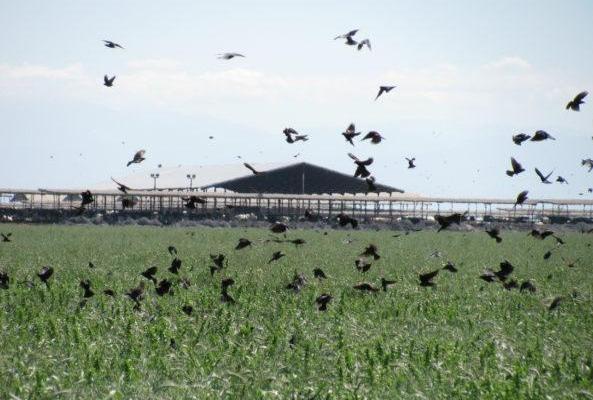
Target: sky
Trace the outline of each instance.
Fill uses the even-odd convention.
[[[159,164],[165,167],[187,166],[187,173],[197,173],[189,166],[237,163],[241,160],[264,163],[306,161],[347,173],[355,171],[347,152],[375,160],[371,169],[378,182],[427,196],[514,198],[523,189],[533,198],[591,198],[586,188],[593,187],[593,173],[581,166],[581,159],[593,157],[593,105],[592,94],[579,113],[565,110],[565,104],[581,90],[593,90],[593,1],[472,1],[219,1],[54,1],[4,1],[0,7],[0,139],[0,188],[85,188],[108,179],[142,171],[155,172]],[[353,147],[340,135],[352,121],[361,132],[379,131],[386,139],[378,145],[357,141]],[[530,133],[543,128],[558,140],[513,145],[511,135],[521,132]],[[357,28],[355,39],[370,38],[372,49],[358,51],[333,37]],[[288,126],[310,137],[307,143],[287,144],[281,131]],[[533,168],[565,177],[570,184],[541,184]],[[527,172],[512,178],[506,177],[512,155],[522,163]],[[126,163],[139,148],[147,151],[145,163],[126,167]],[[221,52],[239,52],[247,56],[226,61],[216,58]],[[379,85],[396,85],[396,89],[374,101]],[[125,50],[104,48],[103,38],[121,43]],[[102,86],[104,74],[116,75],[113,88]],[[404,157],[416,157],[417,168],[409,170]]]

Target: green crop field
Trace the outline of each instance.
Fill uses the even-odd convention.
[[[490,399],[593,398],[593,236],[576,233],[559,234],[566,244],[558,245],[552,236],[540,241],[521,232],[503,232],[500,245],[482,232],[419,232],[393,237],[398,232],[288,230],[287,239],[304,238],[304,246],[264,241],[271,238],[285,238],[263,229],[177,228],[82,226],[29,226],[4,224],[0,232],[14,232],[9,243],[0,242],[0,269],[10,276],[9,289],[0,289],[0,398],[174,399],[189,398],[293,398],[344,399],[353,398]],[[504,288],[500,282],[488,283],[478,277],[487,267],[496,270],[505,258],[516,267],[509,279],[530,280],[537,289],[535,293]],[[173,295],[157,296],[153,283],[139,274],[150,266],[158,266],[156,278],[173,281]],[[355,268],[354,260],[372,242],[381,256],[364,275]],[[420,287],[417,274],[441,268],[448,259],[457,265],[458,273],[440,270],[433,287]],[[366,281],[380,287],[380,277],[397,281],[387,291],[359,292],[351,286]],[[124,294],[144,280],[147,290],[136,311],[132,300]],[[229,264],[220,272],[210,273],[210,253],[227,255]],[[174,244],[183,263],[177,276],[167,270],[173,258],[166,249]],[[299,293],[285,288],[296,272],[305,274],[307,282]],[[221,279],[229,277],[236,283],[227,290],[236,303],[221,303]],[[324,292],[334,297],[325,312],[317,310],[315,299]],[[36,275],[46,264],[55,268],[47,288]],[[89,278],[95,295],[82,304],[83,291],[78,282]],[[241,236],[254,241],[253,247],[235,251],[234,247]],[[319,266],[329,277],[323,281],[313,277],[312,270]],[[273,251],[282,250],[287,256],[268,264]],[[563,296],[557,308],[548,310],[551,300]],[[194,308],[189,316],[181,310],[187,304]],[[102,293],[107,287],[115,291],[115,298]],[[179,283],[182,278],[192,283],[188,288]],[[542,256],[549,250],[553,250],[547,261]],[[438,250],[442,257],[430,256]]]

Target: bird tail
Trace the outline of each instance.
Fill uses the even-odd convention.
[[[514,171],[508,170],[507,169],[506,174],[510,177],[511,177],[515,174]]]

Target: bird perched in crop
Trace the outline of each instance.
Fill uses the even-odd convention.
[[[588,91],[584,91],[577,94],[571,101],[570,100],[566,106],[566,110],[570,109],[574,111],[580,111],[580,105],[585,103],[583,102],[584,98],[588,95]]]
[[[420,286],[425,286],[423,287],[430,286],[435,286],[436,284],[432,281],[438,274],[440,270],[438,269],[431,272],[420,274],[419,273]]]
[[[336,216],[336,220],[337,220],[339,225],[343,227],[349,224],[350,224],[353,229],[358,227],[358,220],[347,215],[343,213],[341,213]]]
[[[511,157],[511,162],[512,170],[508,170],[507,169],[506,174],[510,177],[517,175],[525,171],[525,170],[519,162],[513,157]]]
[[[155,290],[158,296],[163,296],[168,293],[169,293],[172,285],[172,282],[167,279],[163,279],[156,285]]]
[[[369,257],[373,257],[374,260],[377,260],[381,258],[379,254],[378,253],[378,247],[374,244],[369,244],[365,249],[359,256]]]
[[[383,291],[387,291],[388,288],[396,283],[396,281],[394,280],[388,280],[383,277],[381,279],[381,286]]]
[[[252,242],[249,240],[245,238],[240,238],[237,245],[236,244],[235,250],[239,250],[244,248],[248,246],[252,246]]]
[[[82,289],[84,290],[83,297],[84,298],[89,298],[94,296],[94,293],[91,288],[91,283],[89,279],[84,279],[86,280],[81,280],[79,284]]]
[[[315,278],[322,279],[327,279],[327,277],[323,270],[320,268],[316,268],[313,270],[314,276]]]
[[[327,306],[331,301],[333,298],[331,295],[324,293],[322,294],[316,298],[315,302],[318,308],[318,311],[325,311],[327,310]]]
[[[125,293],[135,304],[135,309],[139,309],[140,307],[140,301],[143,299],[144,295],[144,282],[140,282],[140,284],[136,287],[131,289],[127,292]]]
[[[168,269],[171,273],[176,274],[178,274],[180,267],[181,269],[182,261],[178,258],[177,257],[173,259],[169,268]]]
[[[49,282],[48,282],[52,275],[53,275],[54,271],[53,267],[49,266],[44,266],[37,274],[37,275],[44,284],[49,287]]]
[[[453,262],[449,261],[447,261],[447,263],[441,268],[444,270],[454,273],[458,272],[458,270]]]
[[[141,273],[140,275],[149,280],[151,280],[156,286],[157,281],[154,275],[155,275],[158,269],[156,266],[152,266],[154,267],[150,267]]]
[[[112,41],[107,40],[103,40],[105,46],[109,48],[115,49],[116,48],[125,49],[121,45]]]
[[[373,131],[371,131],[365,135],[361,140],[362,141],[369,139],[370,139],[371,143],[374,144],[378,144],[385,138],[380,135],[379,132]]]
[[[354,146],[353,140],[352,139],[357,136],[361,134],[361,132],[356,132],[355,124],[351,123],[347,128],[345,132],[342,133],[347,142]]]
[[[358,177],[365,178],[369,177],[371,174],[366,167],[371,165],[373,163],[373,159],[372,157],[367,159],[368,160],[359,160],[356,156],[351,153],[347,153],[349,157],[354,160],[354,162],[357,166],[356,171],[355,169],[354,177]]]
[[[270,227],[270,231],[271,231],[274,233],[283,233],[287,231],[288,230],[288,226],[285,224],[280,222],[276,222]]]
[[[140,163],[145,160],[145,156],[146,152],[145,150],[138,150],[134,155],[133,159],[127,163],[128,168],[131,164],[137,163]]]
[[[9,289],[9,285],[10,281],[9,275],[4,271],[0,270],[0,288],[5,289]]]
[[[363,273],[367,272],[371,267],[372,265],[372,263],[368,262],[366,259],[362,258],[357,258],[355,261],[355,265],[357,270]]]
[[[374,292],[378,292],[379,290],[378,288],[373,285],[369,283],[363,282],[364,283],[360,283],[353,286],[354,289],[361,291]]]
[[[268,262],[269,265],[271,262],[276,261],[285,256],[287,255],[281,251],[277,251],[275,252],[274,252],[271,258]]]
[[[196,204],[206,204],[207,202],[206,200],[197,196],[193,195],[191,196],[182,198],[183,201],[185,201],[184,207],[190,209],[196,209]]]
[[[389,93],[390,91],[396,87],[397,86],[380,86],[379,91],[375,99],[375,102],[382,94],[386,93]]]

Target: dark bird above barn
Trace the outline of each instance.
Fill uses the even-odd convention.
[[[523,133],[518,133],[520,134],[513,135],[512,138],[513,142],[517,145],[520,145],[531,138],[531,136]]]
[[[248,163],[243,163],[244,166],[248,169],[255,175],[261,174],[260,173],[260,171],[258,171]]]
[[[357,169],[355,170],[354,177],[358,177],[365,178],[369,177],[371,174],[366,167],[371,165],[373,163],[373,159],[372,157],[367,159],[368,160],[359,160],[356,156],[351,153],[348,153],[348,156],[352,159],[353,159],[355,164],[357,165]]]
[[[379,92],[378,93],[375,99],[375,101],[384,93],[389,93],[390,91],[396,87],[397,86],[380,86]]]
[[[184,197],[181,199],[185,201],[184,207],[190,209],[196,209],[198,203],[199,204],[206,204],[207,202],[206,200],[197,196],[193,195],[189,197]]]
[[[500,231],[499,228],[495,227],[485,231],[491,238],[496,240],[497,244],[498,243],[502,242],[502,238],[498,235],[500,235]]]
[[[467,212],[463,214],[458,213],[454,213],[448,216],[435,215],[434,218],[440,226],[437,232],[439,232],[442,230],[446,229],[453,224],[455,224],[459,225]]]
[[[433,286],[436,284],[435,283],[431,281],[437,276],[440,270],[438,269],[431,272],[420,274],[419,273],[420,286]]]
[[[370,139],[371,143],[375,144],[379,144],[381,141],[385,139],[385,138],[381,136],[379,132],[375,131],[371,131],[365,135],[361,140],[362,141],[369,139]]]
[[[244,248],[248,246],[252,246],[252,242],[249,240],[245,238],[240,238],[236,247],[235,246],[235,250],[239,250]]]
[[[333,298],[331,295],[324,293],[322,294],[316,298],[315,302],[317,306],[319,311],[325,311],[327,310],[327,306],[331,301]]]
[[[507,169],[506,174],[510,177],[517,175],[525,171],[525,170],[519,162],[513,157],[511,157],[511,162],[512,170],[508,170]]]
[[[236,57],[244,57],[242,58],[246,57],[242,54],[234,52],[228,52],[226,53],[222,53],[218,55],[218,58],[221,59],[228,60],[232,59]]]
[[[550,139],[551,140],[555,140],[555,138],[545,131],[541,130],[539,130],[535,132],[535,134],[531,137],[530,141],[542,141]]]
[[[368,39],[364,39],[358,43],[357,48],[360,51],[365,45],[370,50],[372,50],[370,40]]]
[[[111,180],[118,186],[117,190],[123,193],[127,193],[127,191],[133,190],[133,189],[117,181],[112,177],[111,176]]]
[[[108,87],[112,87],[116,76],[109,78],[108,75],[105,75],[104,78],[104,86]]]
[[[411,169],[416,168],[415,161],[415,157],[411,158],[411,159],[406,157],[405,158],[408,163],[408,169]]]
[[[121,45],[112,41],[107,40],[103,40],[105,46],[109,48],[115,49],[116,48],[125,49]]]
[[[375,184],[376,179],[372,176],[369,177],[364,179],[367,185],[367,193],[370,192],[378,192],[378,189],[376,185]]]
[[[142,150],[137,151],[134,155],[133,159],[127,163],[128,168],[131,164],[136,163],[140,163],[145,160],[145,157],[146,151],[142,149]]]
[[[583,91],[576,95],[566,106],[566,110],[570,109],[574,111],[580,111],[580,105],[585,103],[583,102],[584,98],[588,95],[588,91]]]
[[[341,133],[345,138],[347,142],[354,146],[353,138],[361,134],[361,132],[356,132],[355,124],[351,123],[347,128],[345,132]]]
[[[528,191],[522,191],[517,195],[515,203],[515,206],[523,204],[528,198]]]
[[[361,291],[374,292],[378,292],[379,290],[378,288],[371,284],[366,282],[362,282],[364,283],[360,283],[353,286],[354,289]]]
[[[548,174],[549,175],[544,176],[538,168],[535,168],[535,171],[542,183],[547,184],[551,184],[551,183],[548,179],[553,173],[553,171]]]
[[[341,39],[346,39],[355,35],[359,30],[360,29],[354,29],[344,34],[336,36],[334,39],[334,40]]]
[[[88,190],[81,193],[81,206],[84,207],[89,204],[91,204],[94,202],[94,198],[92,194],[89,190]]]
[[[7,242],[5,243],[11,242],[10,236],[11,238],[12,234],[10,231],[9,233],[3,234],[5,233],[0,233],[1,239],[2,237],[2,242]]]

